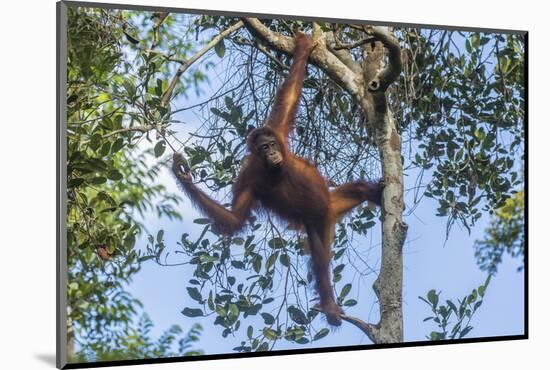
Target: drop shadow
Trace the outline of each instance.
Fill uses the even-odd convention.
[[[53,367],[56,367],[56,356],[57,355],[49,353],[51,354],[34,354],[34,357],[44,363]]]

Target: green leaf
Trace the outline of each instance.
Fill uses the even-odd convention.
[[[103,177],[96,177],[88,181],[91,183],[89,184],[97,185],[105,183],[107,180],[107,178]]]
[[[337,266],[333,269],[333,274],[336,275],[340,274],[345,267],[345,264],[341,264]]]
[[[104,191],[100,191],[97,195],[98,199],[100,199],[108,203],[113,206],[117,206],[117,204],[113,198],[107,193]]]
[[[244,270],[245,269],[245,265],[242,261],[238,261],[234,260],[232,262],[231,260],[231,265],[235,268]]]
[[[243,245],[244,243],[244,239],[240,237],[235,237],[237,238],[233,238],[232,242],[237,245]]]
[[[289,267],[290,265],[290,259],[288,255],[289,254],[283,253],[285,254],[281,254],[280,259],[281,264],[286,267]]]
[[[139,44],[139,40],[135,38],[135,37],[124,31],[123,32],[125,36],[128,41],[135,45],[138,44]]]
[[[485,292],[487,287],[490,282],[491,278],[491,275],[487,275],[489,276],[486,279],[486,280],[483,285],[478,288],[478,292],[481,297],[484,297]]]
[[[223,112],[222,112],[218,109],[214,107],[210,109],[213,114],[215,115],[223,118]]]
[[[427,295],[428,301],[433,305],[431,306],[436,307],[438,303],[439,299],[439,297],[435,290],[433,289],[429,291]]]
[[[198,218],[193,221],[194,223],[203,225],[204,224],[209,224],[212,222],[209,219],[205,218]]]
[[[470,52],[471,54],[472,50],[471,44],[469,40],[466,40],[465,45],[465,47],[469,54]]]
[[[221,306],[216,309],[216,313],[221,317],[226,317],[227,315],[227,311]]]
[[[327,328],[324,328],[315,334],[313,341],[315,341],[319,340],[328,335],[329,331]]]
[[[247,331],[247,337],[250,339],[252,339],[253,333],[253,328],[252,326],[248,326]]]
[[[264,342],[260,344],[257,349],[258,352],[267,351],[269,350],[269,344],[266,342]],[[265,333],[264,334],[265,336]]]
[[[161,243],[163,239],[164,234],[164,230],[160,229],[162,230],[159,230],[156,237],[157,243]]]
[[[277,237],[272,239],[268,242],[268,244],[269,246],[274,249],[282,248],[286,245],[286,241],[284,239]]]
[[[163,80],[161,79],[157,79],[155,89],[155,94],[160,97],[163,95]]]
[[[342,304],[347,307],[355,306],[358,302],[354,299],[350,299],[346,301]]]
[[[187,308],[186,306],[182,312],[182,314],[188,317],[197,317],[204,316],[204,315],[201,309],[195,309]]]
[[[266,325],[270,325],[274,324],[275,320],[275,319],[271,314],[263,312],[261,315],[264,320],[264,322]]]
[[[477,298],[477,290],[474,289],[472,292],[473,293],[468,296],[468,302],[471,303],[475,302]]]
[[[202,296],[198,289],[195,287],[187,287],[187,290],[190,297],[195,300],[200,302],[201,300],[202,302]]]
[[[79,186],[84,183],[85,180],[82,178],[74,178],[70,180],[69,179],[67,186],[69,188],[75,187]]]
[[[374,227],[376,223],[375,221],[369,221],[365,224],[365,228],[368,229]]]
[[[239,315],[240,311],[237,305],[233,303],[230,303],[228,308],[229,312],[229,318],[234,319],[236,319]]]
[[[161,156],[162,156],[165,151],[166,147],[166,144],[164,140],[158,141],[154,148],[154,153],[157,158]]]
[[[276,340],[278,337],[277,333],[273,330],[269,328],[264,328],[263,331],[264,336],[269,340]]]
[[[122,149],[124,145],[124,141],[122,138],[118,138],[113,144],[111,147],[111,154],[115,154],[116,153]]]
[[[477,49],[480,45],[480,37],[478,33],[474,33],[473,35],[472,33],[471,39],[472,41],[471,40],[472,47]]]
[[[101,209],[101,213],[113,212],[119,209],[118,207],[108,207],[110,208],[106,208],[102,210]]]
[[[305,314],[298,308],[294,306],[291,306],[288,308],[288,312],[292,320],[297,323],[301,325],[304,325],[308,324],[308,320]]]
[[[110,148],[111,148],[110,141],[109,143],[108,141],[103,144],[101,149],[100,151],[100,155],[103,157],[109,154]]]
[[[106,170],[108,166],[107,165],[105,161],[99,158],[89,158],[88,161],[88,166],[94,170],[97,171],[102,171]]]
[[[441,340],[445,338],[445,333],[441,332],[437,332],[433,331],[430,335],[430,339],[433,341],[437,340]]]
[[[270,255],[266,262],[266,266],[265,267],[266,271],[270,271],[271,267],[273,266],[276,261],[278,257],[278,253],[273,253],[275,254]]]
[[[474,312],[482,305],[483,301],[479,301],[475,303],[473,310]]]
[[[223,57],[225,54],[225,46],[223,38],[219,43],[215,45],[215,51],[218,56],[218,57],[223,58]]]
[[[128,249],[132,249],[135,245],[136,241],[136,239],[135,235],[129,235],[129,236],[125,238],[123,242],[125,247]]]
[[[117,181],[122,179],[123,177],[122,173],[117,170],[112,170],[108,172],[107,177],[111,180]]]
[[[460,332],[459,337],[460,338],[462,338],[468,334],[473,328],[474,327],[469,326],[467,327]]]
[[[256,273],[259,273],[261,269],[261,256],[255,256],[255,257],[252,262],[253,268]]]
[[[458,312],[456,305],[451,301],[449,300],[446,301],[447,304],[452,310],[456,315]]]
[[[89,145],[92,150],[96,151],[99,147],[101,143],[102,137],[101,135],[96,133],[91,137]]]
[[[130,80],[127,79],[122,82],[123,86],[130,97],[132,97],[135,95],[136,89],[134,83]]]
[[[352,284],[348,283],[342,289],[339,296],[341,298],[339,299],[344,299],[350,291],[352,287]]]
[[[346,248],[342,248],[340,249],[335,253],[334,260],[337,260],[342,257],[342,256],[346,250]]]

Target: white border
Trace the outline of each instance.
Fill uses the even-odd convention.
[[[55,137],[55,0],[33,0],[5,2],[1,25],[2,37],[2,140],[0,150],[2,174],[0,182],[1,240],[0,276],[2,283],[2,302],[0,312],[2,323],[2,368],[53,369],[55,349]],[[530,31],[529,43],[530,55],[529,105],[530,205],[529,223],[530,235],[530,341],[483,343],[322,354],[152,365],[130,368],[197,369],[219,369],[228,368],[249,369],[314,368],[318,369],[351,368],[383,368],[432,369],[494,368],[499,369],[542,368],[547,361],[544,351],[548,348],[549,319],[548,266],[550,247],[546,245],[544,232],[548,206],[547,186],[549,122],[546,112],[549,82],[548,10],[539,2],[461,0],[451,3],[439,1],[377,1],[363,2],[344,0],[322,2],[318,0],[278,0],[271,3],[246,0],[138,0],[109,2],[189,8],[206,8],[222,10],[418,23],[495,28],[522,29]]]

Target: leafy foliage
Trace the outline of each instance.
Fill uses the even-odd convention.
[[[474,315],[482,305],[484,296],[490,280],[490,274],[484,284],[473,290],[472,293],[454,302],[450,300],[446,300],[445,304],[440,304],[441,301],[440,296],[441,292],[438,293],[434,290],[430,290],[425,297],[419,296],[419,299],[426,303],[431,308],[432,316],[426,317],[423,322],[429,321],[434,323],[438,326],[438,331],[432,331],[427,338],[432,340],[460,339],[467,336],[473,328],[470,323]]]
[[[314,308],[315,301],[308,298],[311,281],[304,258],[303,240],[282,238],[284,231],[280,231],[272,222],[264,226],[253,217],[247,235],[232,237],[224,237],[212,232],[208,219],[196,219],[195,224],[204,225],[198,239],[190,240],[189,234],[184,233],[178,243],[177,256],[186,256],[183,260],[195,268],[186,291],[195,306],[185,307],[182,311],[183,315],[191,318],[215,315],[214,325],[221,326],[223,338],[240,331],[242,320],[254,317],[262,317],[246,328],[247,339],[234,350],[246,352],[267,350],[280,339],[299,344],[305,344],[322,339],[329,333],[327,328],[314,329],[312,323],[319,313]],[[346,263],[341,263],[348,250],[348,232],[346,227],[340,226],[336,236],[333,274],[333,281],[338,289],[337,302],[347,308],[357,305],[356,299],[346,299],[352,288],[352,284],[348,283],[340,287],[338,283],[342,278]],[[162,265],[169,265],[163,233],[161,229],[155,236],[149,234],[146,259],[153,259]],[[374,225],[356,222],[352,219],[350,223],[357,232],[364,232]],[[268,235],[274,231],[279,236],[258,238],[257,235]],[[278,294],[286,298],[278,302],[273,297]],[[375,217],[366,207],[363,212],[369,214],[368,218]],[[284,286],[279,282],[284,280]]]
[[[495,216],[490,225],[485,231],[486,235],[484,239],[476,241],[475,247],[478,264],[482,270],[487,271],[491,274],[496,274],[498,266],[502,261],[504,253],[508,254],[512,257],[523,257],[518,270],[523,270],[523,262],[525,242],[525,195],[523,190],[518,192],[512,197],[507,199],[504,205],[495,211]]]
[[[419,144],[409,154],[412,164],[432,175],[432,179],[427,185],[424,195],[435,199],[439,202],[438,215],[448,217],[448,233],[453,223],[459,221],[468,231],[481,216],[483,211],[489,211],[502,206],[513,190],[523,182],[520,173],[523,161],[524,115],[524,45],[522,36],[459,32],[402,30],[407,58],[401,86],[405,89],[397,92],[394,107],[402,122],[404,134],[409,131],[410,138]]]
[[[202,329],[201,325],[195,324],[185,335],[179,325],[174,325],[167,330],[158,338],[151,337],[151,332],[153,324],[147,315],[142,315],[134,327],[130,326],[123,329],[115,341],[99,341],[83,349],[72,362],[94,362],[124,360],[168,357],[185,356],[196,356],[204,354],[199,350],[195,350],[191,348],[194,343],[198,342]]]
[[[81,355],[88,359],[92,355],[100,359],[128,356],[143,357],[151,353],[170,354],[161,343],[154,346],[145,338],[134,337],[152,325],[148,320],[142,321],[138,329],[134,328],[134,319],[141,309],[141,304],[125,291],[126,286],[140,269],[143,260],[136,246],[136,240],[145,227],[139,219],[146,212],[155,212],[160,217],[182,219],[175,207],[181,198],[167,192],[164,186],[155,182],[163,163],[150,163],[162,154],[161,149],[138,145],[146,132],[156,127],[148,125],[144,112],[151,109],[146,100],[141,100],[143,84],[136,84],[129,64],[124,62],[124,20],[109,11],[69,7],[68,18],[67,153],[67,239],[68,279],[67,296],[69,352],[78,351],[76,358]],[[180,334],[181,330],[172,328],[166,335]],[[124,343],[129,346],[126,353],[121,348]],[[198,333],[194,328],[191,332],[194,337]]]

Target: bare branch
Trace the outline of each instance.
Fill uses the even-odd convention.
[[[349,44],[344,44],[340,43],[336,38],[336,44],[333,49],[335,50],[348,49],[352,49],[365,44],[377,40],[373,37],[369,37],[362,39]]]
[[[109,132],[109,133],[102,136],[102,140],[122,133],[133,132],[137,132],[146,133],[157,128],[155,125],[143,125],[141,126],[136,126],[125,128],[120,129]],[[90,142],[92,140],[85,140],[80,143],[82,144],[86,144]]]
[[[373,343],[378,343],[378,339],[379,329],[377,325],[369,324],[358,318],[350,316],[344,315],[340,315],[342,320],[350,323],[358,328],[366,334]]]
[[[385,91],[390,84],[397,80],[402,68],[401,53],[401,49],[398,41],[393,34],[387,31],[387,28],[383,27],[378,27],[373,26],[365,28],[374,38],[382,43],[389,53],[388,58],[388,62],[382,70],[380,70],[376,76],[368,82],[368,88],[370,92]]]
[[[150,49],[145,48],[147,49],[143,49],[144,51],[148,53],[160,55],[161,56],[167,60],[172,62],[176,62],[183,65],[186,64],[186,60],[176,58],[172,55],[170,55],[160,51],[152,49],[148,48]]]
[[[154,13],[158,18],[154,25],[153,26],[153,32],[154,36],[153,37],[153,41],[151,46],[151,50],[156,48],[160,40],[159,37],[159,30],[161,25],[170,13],[166,12],[162,12],[160,13]]]
[[[371,324],[367,323],[360,319],[352,316],[344,315],[346,314],[341,314],[340,317],[342,320],[347,322],[355,326],[365,333],[373,343],[378,343],[379,328],[378,325]],[[311,308],[311,310],[319,312],[324,312],[318,307],[316,306]]]
[[[104,139],[121,133],[132,132],[139,132],[146,133],[156,128],[156,126],[154,125],[144,125],[140,126],[135,126],[121,129],[112,131],[109,133],[103,136]]]
[[[286,66],[281,62],[281,61],[271,54],[269,50],[263,45],[257,42],[248,40],[240,37],[236,37],[232,39],[235,43],[239,45],[243,45],[252,46],[256,48],[264,54],[270,59],[282,70],[287,70],[290,68]]]
[[[175,75],[172,79],[167,89],[164,93],[161,100],[161,106],[165,107],[168,103],[172,96],[174,90],[179,79],[184,72],[194,63],[226,37],[236,31],[244,25],[242,21],[238,21],[238,22],[224,30],[220,34],[215,37],[206,45],[194,55],[183,63],[181,65]]]
[[[361,99],[364,93],[362,88],[363,84],[362,76],[356,73],[352,70],[327,48],[325,40],[321,38],[310,56],[309,61],[321,69],[334,81],[356,98]],[[248,30],[255,36],[264,42],[270,47],[274,49],[289,55],[292,54],[294,47],[294,39],[271,30],[267,27],[259,20],[255,18],[245,18],[243,20]]]
[[[336,37],[332,31],[326,33],[326,40],[327,46],[333,54],[337,56],[341,61],[353,71],[357,74],[360,75],[362,71],[360,64],[353,60],[351,53],[347,50],[342,50],[337,48],[338,42]]]

